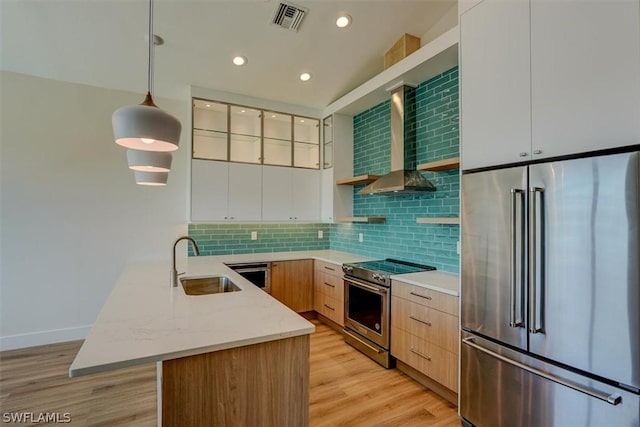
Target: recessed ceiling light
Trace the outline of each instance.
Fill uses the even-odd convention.
[[[244,109],[239,112],[244,113],[246,112],[246,111]]]
[[[271,115],[272,118],[276,118],[276,115],[274,114]]]
[[[247,58],[243,56],[235,56],[233,59],[233,63],[238,66],[242,66],[246,64],[247,62]]]
[[[211,107],[211,104],[206,104],[206,107]]]
[[[300,122],[303,123],[304,123],[304,119],[301,119]]]
[[[338,17],[336,21],[336,25],[340,28],[344,28],[348,27],[351,23],[351,18],[348,14],[343,14]]]
[[[300,75],[300,80],[304,81],[308,81],[311,77],[311,74],[305,72]]]

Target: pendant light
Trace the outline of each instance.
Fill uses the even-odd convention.
[[[168,176],[168,172],[150,172],[134,171],[136,184],[142,185],[153,186],[163,186],[167,184]]]
[[[148,91],[144,100],[140,105],[127,106],[117,109],[112,116],[112,122],[115,142],[125,147],[138,150],[167,152],[177,150],[181,131],[181,124],[177,118],[157,107],[152,100],[153,74],[153,48],[154,44],[153,25],[153,0],[149,0],[148,68]]]
[[[172,159],[172,154],[168,152],[148,151],[129,149],[127,151],[127,159],[129,168],[136,171],[155,172],[169,172],[171,167]]]

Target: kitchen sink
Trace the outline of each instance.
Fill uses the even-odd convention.
[[[206,277],[186,277],[179,279],[187,295],[203,295],[233,292],[240,291],[242,290],[226,276],[210,276]]]

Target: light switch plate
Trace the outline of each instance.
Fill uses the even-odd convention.
[[[318,239],[323,239],[323,230],[318,230]]]
[[[251,234],[251,240],[258,240],[258,236],[257,231],[252,231]]]
[[[364,241],[364,237],[363,233],[359,233],[358,236],[358,240],[359,242],[363,242]]]

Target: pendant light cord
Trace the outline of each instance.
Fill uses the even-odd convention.
[[[149,0],[149,21],[148,25],[149,29],[148,42],[149,47],[148,58],[148,91],[151,95],[153,88],[153,53],[154,47],[153,24],[153,0]]]

